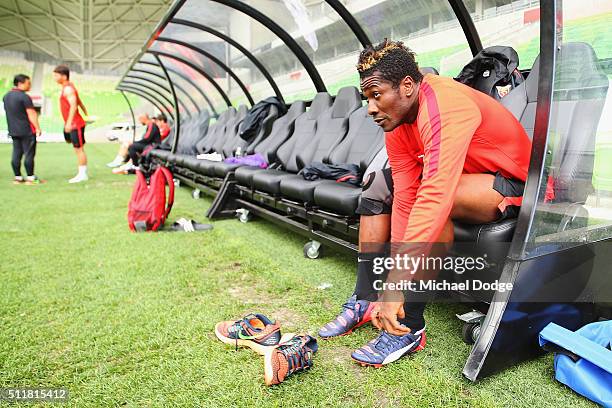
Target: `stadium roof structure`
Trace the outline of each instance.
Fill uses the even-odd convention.
[[[33,58],[37,55],[73,65],[79,65],[82,70],[109,71],[122,71],[139,51],[142,45],[150,36],[152,31],[169,7],[171,0],[3,0],[0,4],[0,49],[20,51]]]

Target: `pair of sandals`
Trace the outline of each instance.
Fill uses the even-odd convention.
[[[186,232],[205,231],[213,229],[213,225],[209,224],[203,224],[199,223],[192,219],[180,218],[171,225],[170,231],[181,231]]]

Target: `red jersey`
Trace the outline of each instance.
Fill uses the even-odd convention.
[[[418,97],[419,105],[417,118],[414,123],[402,125],[385,135],[385,141],[394,182],[394,198],[392,212],[392,242],[406,242],[427,243],[436,242],[451,212],[453,200],[460,177],[464,173],[487,173],[494,174],[499,171],[505,177],[525,182],[527,176],[531,147],[531,142],[521,124],[506,108],[489,96],[451,79],[427,73],[420,84]]]
[[[170,128],[167,123],[160,122],[160,126],[159,126],[161,138],[161,142],[162,141],[168,136],[170,132]]]
[[[67,98],[64,94],[66,88],[71,87],[77,99],[77,106],[80,99],[77,90],[71,82],[67,82],[62,88],[60,95],[60,108],[65,124],[69,116],[70,104]],[[80,116],[78,105],[75,113],[72,125],[74,129],[79,129],[85,126],[85,122],[81,115]]]

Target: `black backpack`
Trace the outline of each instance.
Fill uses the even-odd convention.
[[[503,46],[492,46],[482,50],[464,67],[455,80],[471,87],[491,96],[499,101],[512,90],[525,80],[518,69],[519,59],[517,52],[511,47]]]

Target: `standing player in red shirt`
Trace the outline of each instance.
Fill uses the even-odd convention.
[[[59,65],[54,69],[53,73],[55,81],[62,86],[60,94],[60,109],[65,123],[64,130],[64,136],[66,143],[72,143],[77,157],[78,165],[78,172],[76,176],[69,180],[69,183],[77,183],[88,180],[87,167],[87,157],[84,150],[85,138],[84,134],[85,128],[85,122],[79,111],[79,107],[86,117],[88,114],[86,108],[80,99],[77,91],[73,84],[69,81],[70,71],[68,67],[64,65]]]

